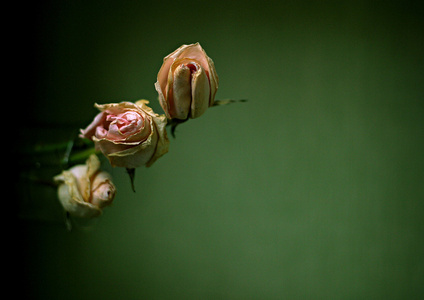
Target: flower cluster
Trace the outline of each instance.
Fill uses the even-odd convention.
[[[178,124],[201,116],[207,109],[215,104],[215,97],[218,87],[218,77],[212,60],[207,55],[199,43],[184,45],[165,57],[157,76],[155,87],[158,93],[159,102],[166,115],[160,115],[156,113],[148,106],[149,101],[145,100],[105,104],[94,106],[100,111],[86,128],[80,130],[80,137],[91,140],[95,144],[95,149],[101,152],[109,161],[112,166],[126,168],[133,180],[134,169],[143,166],[150,167],[155,161],[168,152],[169,140],[167,136],[166,127],[168,123]],[[84,165],[77,165],[61,173],[54,178],[59,185],[58,196],[61,203],[66,212],[73,216],[90,218],[101,215],[102,209],[112,203],[116,193],[116,189],[108,173],[100,170],[100,162],[96,155],[91,155]]]

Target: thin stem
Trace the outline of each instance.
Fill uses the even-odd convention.
[[[166,126],[171,126],[171,134],[173,138],[177,137],[175,135],[176,127],[181,124],[186,122],[190,119],[188,118],[184,120],[176,119],[172,119],[168,120],[168,122]]]
[[[27,178],[28,180],[33,182],[37,184],[41,184],[47,186],[55,188],[57,188],[57,184],[52,180],[45,179],[36,177],[37,176],[33,176],[29,175],[31,176],[24,176],[20,178]]]
[[[76,153],[69,156],[68,163],[74,163],[86,160],[91,154],[98,154],[101,152],[97,150],[93,147]]]
[[[240,99],[236,100],[232,99],[226,99],[222,100],[215,100],[213,104],[212,103],[212,107],[217,106],[226,105],[231,103],[242,102],[247,102],[247,99]]]

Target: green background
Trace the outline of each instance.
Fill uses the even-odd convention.
[[[209,109],[203,116],[178,127],[176,140],[171,138],[170,151],[150,168],[136,169],[136,193],[132,192],[125,170],[102,164],[113,175],[118,192],[114,203],[93,226],[66,231],[55,192],[29,192],[32,203],[43,202],[41,217],[19,219],[22,271],[19,280],[23,290],[33,299],[417,299],[424,296],[424,104],[424,7],[412,1],[315,1],[262,1],[95,1],[46,1],[26,8],[28,25],[20,39],[28,53],[24,58],[32,64],[28,73],[24,71],[30,91],[25,97],[28,109],[27,120],[49,132],[58,127],[85,127],[97,113],[92,104],[149,99],[155,111],[162,113],[154,86],[163,57],[183,44],[199,42],[214,61],[220,81],[217,99],[249,99],[245,102]],[[29,131],[22,130],[20,140],[26,140]]]

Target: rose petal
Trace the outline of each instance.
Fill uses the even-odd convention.
[[[157,132],[158,136],[158,139],[155,151],[152,157],[149,162],[146,163],[146,167],[150,167],[156,160],[168,152],[169,146],[169,141],[167,135],[166,128],[167,120],[164,114],[159,116],[155,116],[153,117],[154,121],[153,123],[155,128],[153,129]]]
[[[115,194],[115,189],[111,183],[110,185],[109,180],[101,184],[95,189],[92,192],[92,194],[91,203],[96,206],[102,209],[103,208],[111,204],[113,201]]]
[[[115,196],[116,192],[115,186],[113,184],[110,176],[107,172],[101,171],[96,174],[92,180],[92,184],[91,197],[90,202],[94,205],[98,206],[99,208],[103,208],[106,206],[111,204]]]
[[[203,68],[199,68],[199,70],[193,74],[192,81],[192,96],[191,109],[191,113],[190,117],[194,119],[202,115],[207,109],[209,107],[210,91],[209,81],[205,71]]]
[[[188,67],[181,63],[174,72],[173,92],[174,110],[172,114],[174,118],[183,119],[187,119],[190,110],[191,96],[191,71]]]
[[[212,106],[214,103],[215,97],[219,84],[219,79],[217,74],[216,71],[213,60],[208,57],[209,71],[209,76],[210,88],[211,92],[209,106]]]
[[[209,72],[209,64],[208,62],[206,53],[200,45],[199,43],[195,43],[187,46],[179,53],[178,58],[186,58],[193,59],[199,62],[201,66],[205,69],[207,75]]]
[[[91,139],[94,134],[96,133],[96,129],[97,127],[102,125],[106,120],[107,113],[103,112],[98,113],[90,125],[88,125],[86,129],[80,129],[80,133],[81,132],[79,136],[81,138],[86,138]]]
[[[150,161],[154,154],[156,149],[158,137],[158,133],[153,131],[153,132],[148,138],[148,139],[136,146],[130,147],[124,150],[111,153],[107,155],[108,158],[112,166],[122,167],[129,168],[136,168],[144,165]]]

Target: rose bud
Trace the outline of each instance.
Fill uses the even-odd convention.
[[[58,197],[64,209],[71,215],[77,217],[91,218],[96,217],[102,214],[102,209],[111,204],[116,194],[116,190],[110,176],[107,172],[100,170],[100,162],[96,155],[92,154],[87,160],[85,165],[77,165],[69,169],[54,177],[55,182],[59,184],[58,191]]]
[[[196,118],[202,115],[208,107],[213,105],[216,92],[218,88],[218,78],[213,61],[207,55],[198,42],[197,44],[184,45],[165,57],[157,76],[157,80],[155,87],[159,95],[159,101],[168,118],[185,120],[189,118]]]
[[[135,103],[125,102],[100,105],[94,104],[101,111],[87,128],[81,131],[80,137],[90,139],[94,141],[96,146],[109,160],[112,166],[124,167],[128,169],[132,169],[143,165],[150,166],[161,156],[168,152],[169,141],[166,132],[166,116],[155,114],[151,108],[146,105],[150,102],[146,100],[140,100]]]

